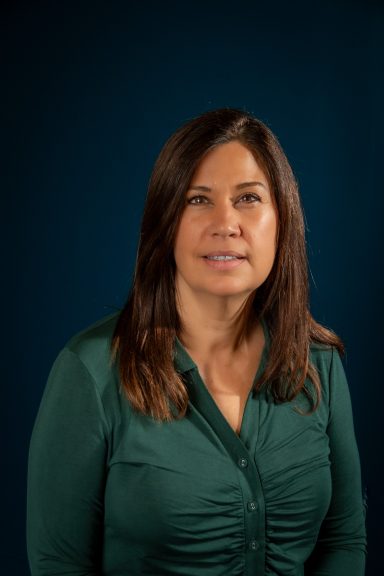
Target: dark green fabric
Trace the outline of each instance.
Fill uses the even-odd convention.
[[[28,552],[33,576],[128,576],[149,575],[206,576],[269,575],[292,576],[360,576],[364,575],[365,543],[364,511],[361,494],[359,459],[354,436],[349,392],[340,358],[336,350],[312,347],[311,358],[321,374],[323,395],[320,407],[310,416],[299,411],[308,407],[303,396],[294,402],[276,405],[262,393],[249,395],[239,437],[231,428],[222,415],[199,376],[197,368],[180,343],[176,342],[175,365],[184,376],[190,395],[188,415],[180,421],[160,423],[133,411],[120,389],[117,371],[110,361],[110,342],[116,319],[112,317],[102,321],[72,339],[58,357],[52,369],[33,431],[30,449],[28,493]],[[268,332],[265,325],[266,343],[259,371],[263,370],[268,352]]]

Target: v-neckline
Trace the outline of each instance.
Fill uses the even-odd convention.
[[[231,446],[235,442],[236,447],[239,441],[243,444],[246,434],[247,423],[249,419],[249,414],[251,406],[251,400],[254,395],[254,386],[265,368],[267,354],[270,344],[270,339],[267,325],[264,319],[260,319],[264,335],[264,343],[258,367],[254,376],[252,386],[246,400],[241,420],[240,428],[238,433],[231,425],[221,410],[201,377],[197,366],[177,338],[176,355],[176,362],[180,372],[192,371],[192,378],[187,382],[190,399],[195,406],[199,411],[213,427],[222,432],[225,430],[225,435],[228,440],[232,436]]]

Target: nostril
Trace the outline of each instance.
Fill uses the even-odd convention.
[[[215,227],[213,228],[212,233],[214,236],[227,237],[234,237],[238,236],[241,232],[240,227],[237,225],[227,225],[229,226]]]

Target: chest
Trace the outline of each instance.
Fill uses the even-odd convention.
[[[206,558],[213,558],[219,575],[244,574],[244,562],[253,561],[264,569],[264,547],[258,548],[254,557],[248,553],[243,543],[253,538],[258,542],[286,542],[290,557],[295,546],[302,555],[303,541],[311,548],[329,503],[330,491],[329,450],[325,427],[319,416],[305,418],[286,405],[276,406],[251,395],[247,400],[241,437],[230,432],[206,388],[197,381],[191,388],[191,407],[183,420],[160,424],[136,414],[130,415],[126,428],[122,423],[114,435],[106,482],[105,503],[105,517],[106,533],[105,552],[111,563],[115,562],[114,550],[118,541],[129,558],[123,561],[132,563],[132,551],[125,542],[138,542],[137,561],[146,561],[133,573],[164,574],[182,574],[186,566],[189,574],[207,573]],[[303,526],[301,513],[308,509],[307,520]],[[217,400],[225,411],[226,402],[218,395]],[[167,560],[174,568],[174,573],[163,563]],[[284,566],[280,573],[289,573],[290,567]],[[250,564],[247,572],[258,574]],[[233,397],[228,414],[232,413]]]

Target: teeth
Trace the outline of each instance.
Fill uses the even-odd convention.
[[[206,258],[210,260],[223,261],[234,260],[238,258],[234,256],[225,255],[221,256],[209,256]]]

